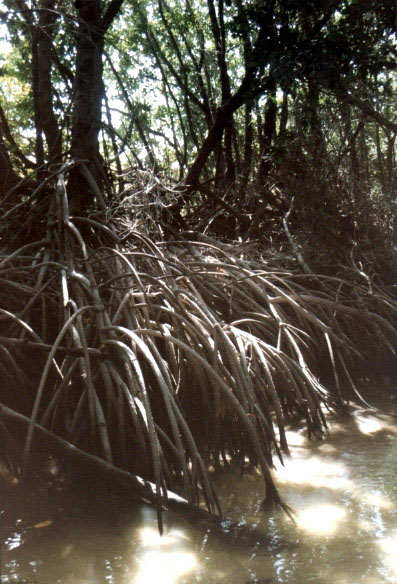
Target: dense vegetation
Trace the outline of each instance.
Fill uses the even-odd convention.
[[[272,457],[289,451],[284,429],[292,419],[305,417],[309,433],[321,434],[325,426],[324,407],[341,409],[350,389],[357,394],[356,380],[393,367],[397,305],[393,278],[396,274],[396,113],[393,102],[396,83],[395,4],[390,0],[198,0],[75,0],[3,1],[0,8],[3,35],[0,86],[1,339],[0,378],[3,405],[30,418],[23,457],[12,448],[9,464],[24,469],[35,437],[36,423],[112,464],[154,482],[159,509],[168,489],[176,490],[196,506],[202,499],[213,512],[219,508],[207,470],[234,462],[260,467],[266,483],[266,503],[283,505],[271,476]],[[13,444],[12,422],[1,424],[9,445]]]

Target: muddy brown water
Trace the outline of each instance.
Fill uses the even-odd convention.
[[[61,481],[49,491],[25,492],[3,480],[1,583],[72,584],[191,584],[195,583],[266,584],[368,584],[397,583],[397,408],[389,403],[387,415],[355,407],[352,419],[334,419],[326,440],[309,441],[300,427],[290,431],[291,456],[286,458],[284,466],[279,465],[275,476],[284,500],[296,510],[296,523],[291,522],[283,513],[261,511],[260,505],[264,492],[261,477],[255,474],[241,476],[234,470],[228,470],[215,479],[225,515],[240,523],[236,529],[225,522],[223,532],[214,532],[202,526],[195,528],[171,513],[165,513],[165,532],[162,538],[158,533],[155,512],[148,507],[131,508],[107,499],[96,487],[66,496]],[[57,462],[49,460],[47,472],[57,475]]]

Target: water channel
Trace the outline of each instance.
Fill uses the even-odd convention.
[[[193,527],[171,513],[165,513],[165,532],[162,538],[158,533],[154,509],[143,506],[133,509],[112,506],[94,493],[78,492],[74,499],[61,496],[64,487],[58,485],[59,501],[54,503],[48,493],[20,495],[18,488],[5,479],[3,488],[1,582],[19,584],[188,584],[198,583],[263,584],[368,584],[397,583],[397,407],[389,404],[386,414],[356,407],[351,418],[333,419],[327,439],[308,441],[304,430],[298,427],[287,433],[292,452],[283,466],[279,465],[275,476],[283,498],[296,511],[296,524],[280,512],[265,512],[259,508],[264,492],[261,478],[258,474],[240,475],[236,470],[228,469],[215,479],[225,516],[239,523],[239,528],[231,528],[226,521],[223,532],[214,533],[204,527]]]

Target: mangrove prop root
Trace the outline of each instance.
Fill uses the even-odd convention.
[[[151,482],[117,467],[94,455],[84,451],[39,425],[35,423],[35,444],[42,442],[52,451],[66,457],[70,461],[82,466],[88,473],[92,472],[97,477],[106,482],[113,483],[131,491],[131,497],[156,506],[157,497],[156,492],[156,486]],[[181,516],[193,524],[197,523],[210,526],[221,526],[225,519],[208,511],[190,504],[187,500],[168,490],[165,496],[161,493],[161,502],[165,508]],[[27,430],[31,420],[25,416],[0,403],[0,413],[3,420],[19,424]]]
[[[222,243],[196,235],[200,241],[164,241],[160,232],[155,236],[144,227],[137,229],[127,204],[109,208],[106,226],[94,212],[91,219],[70,217],[65,180],[66,167],[57,174],[57,187],[36,243],[0,250],[0,345],[0,382],[4,388],[4,405],[30,415],[24,457],[27,462],[38,424],[68,438],[68,457],[79,451],[71,443],[99,456],[95,459],[121,476],[119,466],[131,471],[123,478],[136,493],[158,506],[189,505],[190,513],[202,514],[201,502],[215,518],[220,508],[207,471],[231,460],[262,469],[266,490],[265,504],[291,511],[280,498],[272,476],[273,457],[288,453],[288,424],[293,418],[305,419],[308,435],[320,436],[325,428],[324,408],[340,412],[349,385],[357,393],[354,383],[356,375],[370,376],[369,362],[383,366],[395,358],[397,302],[387,291],[363,285],[360,281],[312,274],[301,266],[280,269],[262,257],[256,248]],[[185,499],[166,497],[176,486]],[[143,475],[154,482],[140,483],[136,475]]]

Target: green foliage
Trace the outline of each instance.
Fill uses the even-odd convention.
[[[315,212],[328,213],[322,202],[334,192],[333,210],[346,205],[357,208],[356,184],[364,192],[359,202],[368,210],[372,206],[365,203],[381,197],[390,201],[395,182],[395,112],[391,102],[395,85],[396,56],[394,6],[392,0],[342,0],[337,2],[256,0],[224,2],[165,0],[135,0],[122,3],[122,17],[116,20],[105,36],[104,81],[108,98],[109,113],[103,107],[103,126],[101,152],[112,187],[123,182],[115,178],[127,167],[149,168],[182,182],[196,161],[225,101],[237,94],[241,83],[248,76],[249,82],[240,105],[225,123],[200,172],[200,181],[226,198],[247,220],[236,227],[231,236],[245,235],[259,203],[264,208],[255,235],[267,230],[265,204],[275,216],[287,207],[294,194],[293,180],[300,185],[298,197],[304,216],[310,215],[315,191],[327,193],[316,198]],[[9,56],[1,62],[1,91],[9,126],[19,148],[33,158],[38,138],[33,101],[32,37],[39,24],[40,12],[31,11],[27,19],[15,0],[7,0],[2,18],[8,28]],[[79,23],[72,2],[56,5],[56,19],[50,36],[54,51],[51,57],[52,109],[63,139],[65,153],[69,151],[72,137],[73,79],[76,69],[76,42]],[[197,208],[204,214],[195,225],[204,225],[219,209],[202,194],[189,198],[184,216],[196,217]],[[285,203],[278,209],[265,193],[268,185],[276,185]],[[312,165],[316,185],[312,185],[309,176]],[[280,218],[275,224],[280,232]]]

